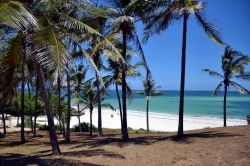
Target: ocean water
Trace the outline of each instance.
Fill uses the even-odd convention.
[[[223,92],[219,92],[217,96],[211,96],[212,91],[185,91],[185,97],[184,114],[191,116],[201,116],[214,117],[223,118]],[[163,94],[163,96],[152,97],[150,98],[149,111],[151,112],[171,114],[177,115],[179,110],[179,91],[161,91]],[[236,92],[230,91],[227,98],[227,114],[228,118],[242,119],[246,119],[246,115],[250,115],[250,95],[242,95]],[[136,94],[134,90],[133,95],[133,99],[128,99],[127,104],[127,110],[141,111],[146,112],[146,102],[145,97]],[[118,103],[115,91],[112,90],[108,91],[109,96],[105,99],[104,103],[111,103],[114,107],[118,109]]]

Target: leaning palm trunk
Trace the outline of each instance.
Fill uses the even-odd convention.
[[[98,110],[98,134],[99,136],[103,136],[102,125],[102,117],[101,102],[100,91],[100,87],[99,80],[97,74],[96,75],[96,79],[97,93]]]
[[[33,128],[33,123],[32,114],[31,101],[31,95],[29,83],[28,85],[27,83],[28,87],[29,101],[29,107],[30,119],[30,123],[31,131],[35,130]]]
[[[127,127],[127,116],[126,99],[126,87],[127,89],[126,82],[126,64],[123,63],[122,68],[122,100],[123,116],[123,125],[122,140],[124,141],[128,141],[129,139]],[[127,41],[127,34],[126,30],[123,30],[123,42],[122,46],[123,52],[123,59],[126,59],[126,55]]]
[[[116,89],[116,93],[119,107],[120,114],[121,128],[121,134],[123,134],[123,120],[122,111],[120,97],[118,89],[118,85],[116,83],[115,85]]]
[[[149,96],[147,96],[146,99],[147,103],[146,110],[146,117],[147,121],[146,119],[147,127],[147,132],[149,132]]]
[[[49,128],[50,140],[52,148],[52,151],[54,155],[59,155],[61,154],[59,146],[58,141],[54,124],[54,121],[53,116],[51,111],[51,107],[47,90],[46,91],[45,83],[44,74],[41,67],[39,65],[37,68],[37,73],[39,77],[39,81],[42,95],[44,100],[45,108],[47,116],[48,124]]]
[[[186,44],[187,26],[188,15],[185,11],[183,18],[183,34],[182,49],[182,53],[181,70],[181,78],[180,91],[180,95],[179,112],[179,121],[178,132],[178,136],[183,136],[183,125],[184,107],[184,99],[185,81],[185,76],[186,58]]]
[[[25,86],[24,79],[24,58],[22,58],[22,75],[21,80],[22,78],[21,83],[21,143],[24,143],[25,142],[24,127],[24,90]]]
[[[92,129],[93,131],[92,121],[93,107],[92,102],[90,105],[90,135],[91,137],[93,132]]]
[[[66,97],[68,97],[67,106],[67,110],[66,125],[66,129],[65,142],[68,143],[70,142],[70,118],[71,102],[71,97],[70,82],[70,77],[68,71],[67,72],[67,89],[68,93],[67,91],[68,96]]]
[[[226,84],[224,87],[224,127],[226,127],[227,126],[226,121],[226,107],[227,93],[228,87]]]

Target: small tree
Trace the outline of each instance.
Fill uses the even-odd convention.
[[[224,55],[222,57],[222,68],[223,74],[218,73],[218,72],[207,69],[202,70],[205,72],[208,72],[209,75],[213,77],[218,77],[223,79],[219,84],[214,91],[212,95],[215,96],[220,89],[224,84],[224,127],[226,127],[226,103],[228,88],[231,87],[237,90],[237,91],[242,94],[246,94],[250,92],[244,88],[240,85],[232,80],[233,79],[246,80],[250,80],[250,73],[244,71],[244,68],[247,63],[249,63],[250,58],[248,56],[244,55],[241,53],[232,49],[228,46],[225,49]]]
[[[155,85],[155,81],[150,79],[147,80],[143,81],[144,91],[138,91],[137,94],[144,95],[146,96],[146,100],[147,104],[146,109],[146,116],[147,130],[149,133],[149,104],[150,96],[159,96],[163,94],[159,92],[161,91],[156,91],[161,87]]]

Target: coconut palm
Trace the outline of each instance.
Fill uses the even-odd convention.
[[[160,0],[156,1],[140,0],[134,0],[130,7],[136,6],[143,7],[139,14],[143,14],[142,17],[143,21],[146,25],[145,29],[144,36],[145,41],[154,34],[159,34],[164,31],[169,27],[171,23],[178,21],[183,18],[183,26],[182,49],[181,72],[180,93],[179,116],[178,136],[183,136],[183,126],[184,104],[185,77],[186,59],[186,49],[187,29],[188,19],[193,15],[201,27],[209,37],[218,44],[223,44],[223,43],[220,37],[220,33],[215,27],[212,23],[208,22],[203,13],[204,9],[205,9],[206,3],[201,1],[187,0]]]
[[[89,109],[90,113],[90,135],[92,135],[92,127],[93,127],[92,123],[92,119],[93,111],[94,107],[98,106],[98,102],[99,100],[97,96],[98,96],[98,94],[96,88],[96,82],[92,81],[95,80],[92,78],[83,83],[83,92],[81,96],[81,103],[83,104]],[[104,103],[100,105],[103,107],[105,107],[113,109],[114,109],[111,104]],[[104,97],[102,97],[101,100],[101,102],[104,101]]]
[[[107,0],[110,5],[110,6],[114,8],[113,10],[111,28],[113,33],[120,34],[121,38],[122,48],[122,53],[123,59],[126,59],[127,53],[127,47],[128,43],[133,41],[137,44],[134,44],[137,50],[142,54],[140,54],[142,57],[144,61],[145,59],[143,52],[142,47],[138,38],[135,27],[135,23],[137,18],[136,12],[131,8],[130,7],[131,0]],[[122,68],[122,99],[123,121],[123,131],[122,140],[125,141],[129,140],[128,132],[127,127],[127,109],[126,98],[127,94],[126,87],[126,75],[127,67],[125,63],[123,63]]]
[[[75,94],[76,92],[76,100],[75,98],[77,105],[77,109],[78,113],[77,118],[78,116],[79,131],[82,132],[81,127],[81,123],[80,119],[81,115],[80,111],[81,112],[80,108],[81,98],[82,84],[83,84],[86,77],[87,70],[88,69],[83,66],[84,65],[80,65],[76,67],[74,68],[76,69],[72,69],[73,75],[72,73],[71,77],[74,83],[73,83]]]
[[[123,130],[123,115],[122,111],[120,95],[119,90],[119,86],[122,86],[122,64],[116,61],[111,60],[113,59],[108,59],[108,68],[104,67],[105,70],[110,72],[111,70],[112,74],[107,76],[106,77],[108,81],[107,81],[109,85],[114,84],[115,86],[119,109],[120,113],[121,129],[121,134]],[[134,78],[136,77],[140,77],[141,75],[137,70],[139,66],[143,66],[145,65],[141,62],[134,64],[131,63],[131,54],[133,53],[135,53],[128,49],[126,58],[127,66],[126,77]],[[126,87],[127,92],[127,96],[128,98],[132,98],[132,91],[129,85],[127,83]],[[112,54],[112,52],[105,50],[104,49],[104,54]]]
[[[228,46],[225,49],[224,54],[222,57],[222,68],[223,74],[221,74],[215,71],[213,71],[209,69],[204,69],[203,71],[208,73],[210,76],[214,77],[218,77],[222,79],[223,79],[218,85],[214,91],[212,95],[215,96],[220,89],[224,84],[224,104],[223,108],[224,112],[224,126],[226,126],[226,106],[227,94],[229,87],[236,89],[240,94],[247,94],[250,92],[249,91],[234,81],[233,79],[246,80],[250,80],[250,73],[244,71],[245,65],[247,64],[250,59],[249,57],[245,55],[238,51],[234,50]]]
[[[60,150],[58,145],[57,138],[54,127],[53,117],[52,117],[48,94],[46,90],[44,72],[51,76],[56,80],[58,76],[61,73],[63,65],[68,61],[69,54],[66,46],[67,39],[75,40],[70,33],[74,30],[85,34],[86,35],[96,35],[103,39],[107,45],[109,45],[111,49],[115,51],[115,49],[108,40],[101,36],[101,34],[89,26],[83,23],[78,18],[71,17],[70,14],[65,12],[69,11],[68,7],[74,7],[75,10],[79,3],[66,0],[62,2],[50,0],[48,1],[24,1],[26,7],[28,7],[30,12],[26,10],[23,4],[17,1],[5,1],[0,3],[1,7],[0,19],[0,23],[12,27],[17,31],[19,44],[16,48],[20,50],[21,47],[23,51],[21,51],[17,52],[16,49],[11,49],[10,55],[18,57],[22,59],[25,54],[22,57],[21,53],[26,50],[30,50],[32,55],[33,61],[36,66],[36,71],[39,77],[39,85],[41,89],[41,93],[45,101],[44,102],[50,130],[50,139],[51,141],[53,154],[60,154]],[[6,68],[12,72],[11,78],[15,80],[13,76],[15,74],[14,69],[10,67],[4,67],[2,71],[6,72]],[[11,56],[8,56],[12,65],[16,67],[11,60],[18,58],[12,58]],[[85,6],[91,6],[88,1]],[[23,34],[24,40],[20,40]],[[80,10],[85,10],[82,6]],[[16,51],[15,55],[12,51]],[[91,58],[89,62],[93,62]],[[59,5],[64,4],[63,7]],[[85,56],[90,57],[85,54]],[[35,14],[36,20],[34,17]]]
[[[147,105],[146,108],[146,118],[147,130],[149,133],[149,101],[151,96],[158,96],[162,95],[157,89],[161,88],[160,87],[155,85],[155,81],[153,80],[148,79],[148,80],[143,81],[144,91],[138,91],[137,94],[144,95],[146,96]]]

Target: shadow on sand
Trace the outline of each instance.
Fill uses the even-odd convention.
[[[192,143],[196,141],[195,138],[199,138],[203,139],[216,137],[214,138],[226,137],[230,137],[241,136],[243,135],[232,134],[219,132],[213,131],[207,131],[209,132],[194,133],[190,134],[186,134],[182,137],[179,137],[175,135],[167,136],[153,136],[155,135],[147,136],[142,136],[130,138],[131,139],[127,142],[122,142],[120,138],[116,137],[105,137],[103,138],[93,137],[90,139],[82,139],[82,141],[81,142],[77,141],[71,143],[71,145],[70,149],[82,148],[87,146],[91,148],[102,147],[100,146],[111,145],[121,147],[126,146],[131,144],[142,145],[150,145],[157,142],[166,141],[174,141],[178,143]],[[78,144],[76,145],[73,144]]]
[[[92,166],[97,166],[99,165],[88,163],[82,162],[74,160],[67,159],[67,160],[61,157],[54,157],[50,154],[51,155],[40,155],[30,156],[19,154],[12,154],[8,153],[0,156],[0,166],[25,166],[29,165],[48,166],[54,165],[67,166],[77,165]],[[45,156],[52,156],[49,158],[44,158],[42,157],[47,157]]]

